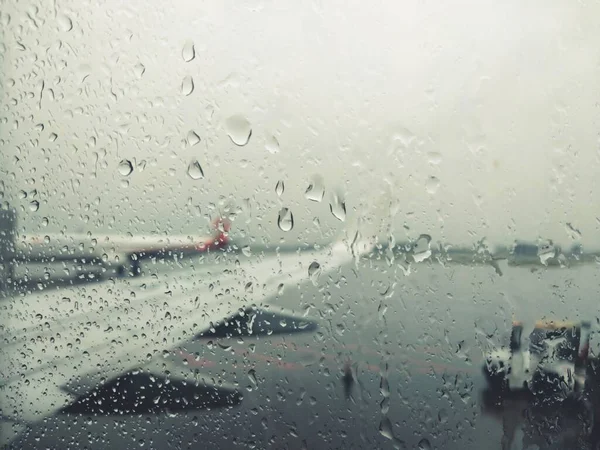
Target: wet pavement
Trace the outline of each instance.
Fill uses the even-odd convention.
[[[570,448],[551,439],[532,440],[529,436],[538,433],[552,435],[548,428],[532,428],[521,418],[527,402],[514,401],[500,409],[481,411],[486,384],[481,372],[482,354],[494,345],[507,344],[513,316],[526,322],[541,318],[572,319],[597,317],[598,273],[593,265],[573,269],[502,267],[502,277],[490,266],[443,265],[427,261],[413,266],[408,277],[397,265],[381,260],[367,260],[358,268],[348,265],[315,286],[287,287],[274,303],[318,319],[319,328],[315,331],[291,335],[223,338],[206,337],[182,346],[181,351],[197,355],[194,368],[213,383],[225,382],[243,394],[240,402],[226,407],[216,398],[197,411],[184,413],[171,410],[153,415],[100,417],[88,412],[59,414],[35,426],[15,443],[15,448],[285,448],[293,449],[358,448],[478,449],[483,448]],[[146,276],[135,281],[142,285],[146,279],[170,281],[184,273],[193,277],[195,268],[158,265],[146,266]],[[576,418],[553,429],[576,429],[580,422]],[[507,441],[507,416],[513,422],[514,442]],[[580,441],[574,448],[585,448]]]

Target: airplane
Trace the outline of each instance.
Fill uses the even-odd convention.
[[[221,398],[220,404],[233,406],[241,401],[241,394],[226,381],[202,377],[202,355],[208,336],[257,336],[314,331],[318,325],[307,312],[286,311],[275,305],[284,288],[299,288],[326,279],[342,266],[371,254],[377,243],[378,221],[370,215],[353,234],[348,231],[330,245],[289,253],[236,260],[235,264],[227,264],[227,257],[219,258],[213,263],[176,273],[166,282],[151,278],[116,278],[105,282],[20,295],[8,292],[0,305],[0,358],[3,362],[0,386],[0,431],[5,445],[18,445],[19,437],[45,418],[59,414],[118,416],[137,414],[155,414],[167,411],[191,411],[209,407],[207,399]]]
[[[69,235],[63,234],[32,235],[17,233],[17,218],[14,210],[0,210],[0,258],[7,267],[0,278],[13,279],[15,264],[62,262],[60,261],[84,263],[86,272],[95,272],[96,276],[101,278],[110,268],[119,276],[128,275],[137,276],[141,274],[141,261],[149,259],[163,258],[173,255],[181,257],[204,253],[226,247],[230,241],[229,235],[231,224],[229,220],[221,216],[216,217],[212,222],[213,234],[205,236],[141,235],[141,236],[94,233]]]

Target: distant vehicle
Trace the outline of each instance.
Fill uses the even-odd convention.
[[[221,217],[215,218],[212,224],[214,230],[211,235],[198,236],[146,235],[113,235],[97,233],[30,235],[17,233],[17,218],[14,210],[2,210],[0,214],[0,262],[2,269],[0,275],[2,279],[12,278],[14,271],[14,264],[40,262],[47,263],[65,261],[87,264],[91,267],[112,268],[119,275],[139,275],[141,261],[145,259],[163,258],[173,255],[184,256],[202,253],[227,246],[229,242],[230,221]]]
[[[581,392],[585,387],[591,329],[590,322],[538,321],[530,334],[528,348],[523,348],[522,341],[523,325],[520,321],[513,324],[509,347],[494,350],[487,355],[483,371],[491,388],[500,391],[528,390],[533,394],[553,394],[555,398],[564,398],[572,393]]]

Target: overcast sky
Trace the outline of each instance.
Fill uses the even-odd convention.
[[[496,244],[543,237],[567,244],[575,238],[590,246],[598,245],[600,77],[600,5],[569,0],[543,1],[504,0],[367,2],[361,1],[282,2],[115,1],[94,1],[21,2],[7,1],[0,14],[3,57],[0,171],[8,200],[19,208],[21,227],[29,232],[58,231],[108,231],[139,233],[203,233],[219,199],[231,198],[242,211],[233,226],[236,239],[321,241],[345,227],[328,210],[334,188],[345,194],[349,222],[379,195],[383,185],[393,185],[394,209],[393,230],[399,240],[428,232],[437,240],[465,244],[486,237]],[[248,144],[239,147],[231,140],[227,123],[231,115],[246,118],[252,131]],[[307,201],[304,193],[315,174],[322,177],[326,191],[322,203]],[[277,228],[278,211],[287,206],[294,215],[295,227],[286,233]],[[195,167],[190,178],[187,167],[196,160],[201,165],[203,178]],[[279,198],[274,187],[280,179],[286,187]],[[124,159],[132,162],[132,174],[119,164]],[[243,125],[233,131],[244,135]]]

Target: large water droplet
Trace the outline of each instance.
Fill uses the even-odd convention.
[[[330,204],[330,210],[333,216],[344,223],[346,216],[346,207],[344,199],[338,194],[334,194],[332,200]]]
[[[190,163],[188,167],[187,172],[190,178],[194,180],[198,180],[204,178],[204,175],[203,170],[199,162],[198,161],[194,161]]]
[[[428,439],[424,438],[420,440],[417,446],[418,450],[431,450],[431,445]]]
[[[201,140],[201,138],[192,130],[191,130],[187,133],[187,137],[186,137],[188,145],[191,146],[197,145]]]
[[[293,229],[294,223],[293,214],[289,209],[284,207],[279,211],[278,218],[277,222],[278,226],[282,231],[287,232]]]
[[[195,49],[194,44],[193,42],[188,40],[185,43],[182,50],[182,57],[185,62],[189,62],[193,60],[195,57]]]
[[[68,32],[72,30],[73,26],[72,20],[67,16],[64,14],[59,14],[57,17],[57,21],[60,28],[63,32]]]
[[[543,265],[547,265],[549,260],[556,256],[556,248],[554,245],[552,240],[543,240],[538,243],[538,256],[540,261]]]
[[[181,84],[181,93],[186,96],[188,96],[193,92],[194,88],[194,82],[192,77],[190,76],[185,76]]]
[[[40,206],[38,201],[36,200],[32,200],[34,201],[31,201],[29,206],[31,211],[34,212],[38,211]]]
[[[388,439],[393,440],[394,438],[393,430],[392,425],[389,419],[390,418],[384,417],[381,421],[379,427],[379,431],[381,435]]]
[[[284,192],[285,186],[284,187],[284,182],[281,180],[279,180],[276,185],[275,190],[276,193],[278,197],[281,197]]]
[[[309,265],[308,272],[309,278],[311,279],[312,283],[316,285],[319,277],[321,273],[321,267],[319,263],[315,261],[314,261]]]
[[[276,137],[275,136],[271,136],[266,140],[265,147],[271,154],[273,154],[278,153],[280,150],[280,146],[278,141]]]
[[[225,129],[228,135],[234,144],[239,146],[243,146],[247,144],[252,134],[252,130],[250,122],[244,117],[240,115],[234,115],[225,120]]]
[[[413,248],[413,256],[414,260],[418,263],[423,261],[431,256],[430,241],[431,243],[431,236],[426,234],[421,234],[417,240],[413,245],[412,250]]]
[[[435,194],[440,186],[440,182],[438,178],[434,176],[430,176],[427,180],[426,185],[426,191],[430,194]]]
[[[305,198],[311,201],[320,202],[322,201],[325,192],[324,181],[322,177],[318,175],[314,175],[308,187],[305,192]]]
[[[133,166],[131,162],[126,159],[124,159],[119,163],[118,168],[119,173],[123,176],[127,176],[131,174],[133,170]]]
[[[51,133],[49,136],[49,141],[52,142],[56,141],[57,137],[58,137],[56,133]]]

